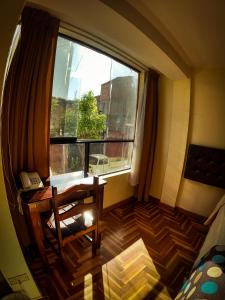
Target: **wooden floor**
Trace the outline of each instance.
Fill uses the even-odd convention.
[[[160,207],[155,203],[141,203],[127,204],[113,210],[105,215],[104,219],[107,225],[104,234],[100,250],[96,257],[92,257],[89,243],[85,240],[74,241],[66,247],[66,267],[62,267],[55,253],[48,247],[48,257],[51,268],[50,273],[45,272],[40,259],[36,258],[31,264],[32,273],[43,295],[51,299],[122,299],[174,299],[185,277],[190,271],[206,233],[206,228],[201,225],[201,221],[180,212],[176,212]]]

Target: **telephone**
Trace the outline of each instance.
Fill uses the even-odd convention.
[[[21,179],[22,186],[24,190],[29,190],[43,188],[44,186],[42,182],[38,173],[36,172],[32,172],[28,173],[24,171],[22,172],[21,172],[19,176],[20,176],[20,181]]]

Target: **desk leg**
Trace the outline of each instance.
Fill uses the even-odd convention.
[[[43,261],[46,266],[48,265],[48,261],[46,255],[45,249],[43,241],[44,240],[44,236],[41,222],[40,213],[36,204],[32,203],[34,204],[29,204],[29,208],[30,218],[32,226],[34,237],[40,254]]]

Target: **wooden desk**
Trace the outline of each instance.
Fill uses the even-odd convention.
[[[51,210],[51,206],[52,192],[51,185],[40,190],[24,192],[22,195],[24,212],[28,218],[31,225],[35,241],[41,256],[45,264],[49,264],[48,263],[45,251],[44,240],[44,235],[41,220],[40,214]],[[101,218],[103,206],[104,186],[106,183],[106,181],[102,179],[99,179],[100,191],[100,216]],[[66,188],[73,185],[83,183],[85,184],[93,182],[93,177],[86,177],[88,178],[83,178],[79,180],[73,181],[69,185],[66,181]],[[61,192],[63,191],[62,187],[63,183],[59,179],[59,184],[61,188]],[[65,178],[62,179],[65,180]]]

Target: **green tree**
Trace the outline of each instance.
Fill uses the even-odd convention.
[[[78,112],[79,106],[79,102],[78,100],[74,100],[73,103],[71,103],[70,107],[67,107],[66,109],[65,118],[64,135],[71,136],[77,136],[77,124],[78,116],[79,110]]]
[[[106,128],[106,115],[98,111],[97,102],[97,101],[92,91],[90,91],[82,97],[79,103],[79,115],[78,130],[77,134],[78,138],[85,139],[101,139]]]

